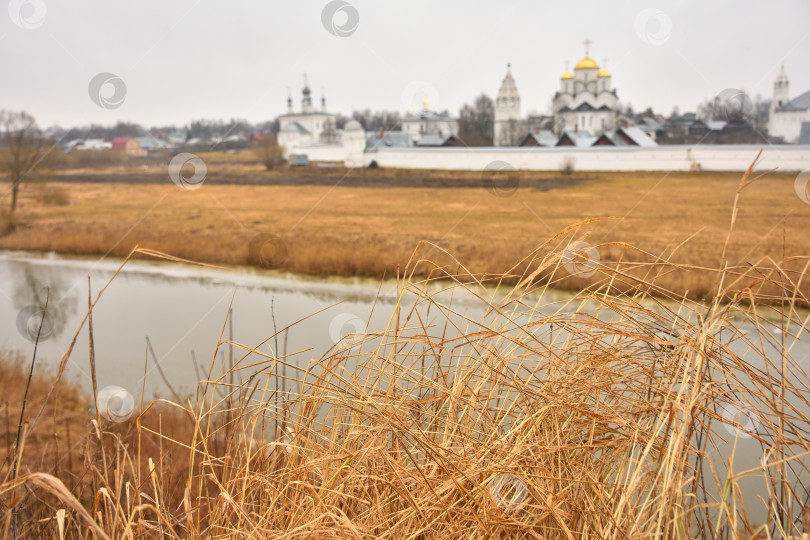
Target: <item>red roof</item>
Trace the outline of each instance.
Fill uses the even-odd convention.
[[[117,137],[112,142],[112,149],[126,149],[127,143],[133,138],[129,137]]]

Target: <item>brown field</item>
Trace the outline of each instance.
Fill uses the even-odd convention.
[[[209,163],[209,175],[203,188],[189,192],[173,185],[161,165],[140,169],[67,170],[21,188],[17,230],[0,237],[0,249],[50,250],[68,254],[125,256],[136,245],[194,260],[233,265],[254,263],[301,274],[388,277],[405,267],[417,244],[424,239],[450,252],[475,275],[504,273],[571,224],[593,218],[614,218],[592,223],[556,240],[552,248],[576,238],[597,246],[602,263],[625,261],[655,262],[653,257],[616,244],[623,243],[679,264],[718,269],[741,174],[733,173],[573,173],[521,173],[520,188],[509,196],[498,196],[483,188],[478,173],[321,169],[265,173],[257,166],[224,162]],[[733,267],[758,263],[768,265],[763,256],[779,261],[810,252],[810,208],[794,194],[794,175],[772,173],[751,184],[741,194],[737,219],[728,248],[728,264]],[[702,299],[715,285],[715,273],[693,269],[645,266],[637,270],[637,277],[661,272],[655,282],[662,288]],[[250,241],[262,232],[280,239],[258,247],[250,258]],[[456,264],[432,247],[419,253],[441,265]],[[581,288],[587,281],[569,276],[556,282],[561,288]]]

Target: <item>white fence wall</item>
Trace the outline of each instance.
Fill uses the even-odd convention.
[[[569,147],[503,148],[384,148],[363,155],[363,162],[367,167],[373,160],[379,167],[425,169],[468,170],[482,170],[493,161],[501,160],[521,170],[559,170],[569,161],[576,171],[688,171],[698,169],[705,171],[746,171],[761,149],[763,155],[756,170],[776,168],[781,171],[800,171],[810,169],[810,146],[784,145],[763,146],[749,145],[709,145],[703,146],[662,146],[650,148],[628,147],[600,147],[578,148]]]
[[[309,161],[332,162],[338,162],[343,163],[347,157],[347,151],[345,146],[341,144],[335,144],[333,145],[293,146],[291,150],[285,153],[286,155],[293,154],[307,154]]]

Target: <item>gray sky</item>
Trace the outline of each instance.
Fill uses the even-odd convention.
[[[10,0],[8,12],[0,12],[0,60],[3,81],[0,91],[0,108],[26,109],[45,127],[56,123],[66,126],[127,120],[147,125],[179,124],[200,118],[243,118],[256,123],[285,112],[288,86],[299,109],[302,74],[306,71],[317,101],[325,87],[329,111],[349,113],[356,108],[407,110],[409,102],[420,102],[423,91],[431,96],[431,108],[456,110],[482,92],[495,96],[509,60],[522,98],[522,112],[546,112],[567,60],[574,63],[584,56],[584,39],[591,39],[591,56],[601,64],[605,56],[620,100],[639,110],[649,105],[667,115],[677,103],[682,112],[730,87],[769,97],[780,63],[785,63],[793,97],[810,89],[810,4],[807,0],[773,1],[571,1],[392,1],[350,0],[360,18],[355,31],[344,38],[330,34],[321,20],[327,1],[211,0],[142,0],[135,2],[100,0]],[[127,91],[121,107],[106,109],[93,103],[87,90],[91,79],[100,72],[112,72],[124,81]],[[351,14],[344,10],[334,16],[338,29],[352,24]]]

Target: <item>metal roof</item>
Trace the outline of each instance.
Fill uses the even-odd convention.
[[[390,131],[385,133],[381,139],[379,132],[368,132],[366,135],[366,151],[374,151],[379,148],[384,147],[398,147],[405,148],[413,146],[413,142],[409,133],[402,131]]]
[[[651,138],[639,127],[629,127],[625,128],[623,127],[618,129],[640,147],[658,146],[656,142]]]
[[[801,130],[799,139],[798,144],[803,145],[810,145],[810,122],[803,122],[801,126]]]
[[[777,111],[796,111],[807,110],[810,106],[810,90],[793,99],[783,106],[778,108]]]

